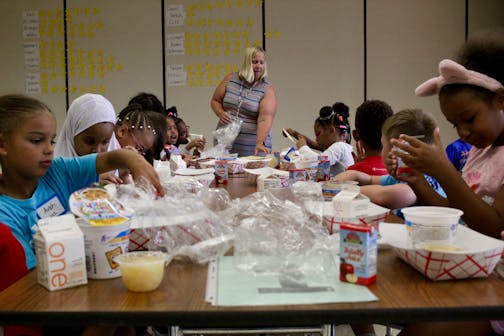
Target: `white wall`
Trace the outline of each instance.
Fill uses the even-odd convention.
[[[288,0],[265,0],[265,33],[275,32],[266,39],[267,60],[271,79],[278,95],[278,111],[274,124],[274,149],[285,148],[291,144],[279,134],[282,127],[291,127],[309,135],[313,134],[312,125],[320,107],[338,101],[348,103],[352,113],[365,98],[385,100],[396,110],[408,107],[418,107],[433,112],[440,126],[445,145],[457,136],[441,115],[436,97],[419,99],[413,95],[414,88],[424,80],[436,74],[439,60],[450,57],[464,40],[467,26],[469,34],[480,30],[498,27],[503,28],[504,0],[467,0],[468,10],[466,21],[466,0],[361,0],[313,0],[304,2]],[[66,0],[68,8],[98,9],[98,14],[91,18],[79,18],[89,25],[93,20],[102,25],[92,38],[88,36],[69,38],[75,50],[102,50],[104,54],[112,56],[122,69],[108,73],[101,79],[87,75],[68,78],[68,87],[78,88],[70,93],[70,101],[91,86],[106,88],[104,95],[110,99],[119,112],[130,98],[139,91],[149,91],[163,98],[163,61],[161,11],[162,0],[138,0],[132,1]],[[22,13],[26,10],[62,10],[62,1],[50,0],[1,0],[0,5],[0,42],[5,46],[0,57],[0,94],[17,91],[24,92],[26,71],[24,67]],[[217,121],[209,106],[213,85],[188,91],[192,94],[170,96],[167,105],[176,105],[195,133],[204,133],[209,139]],[[66,104],[64,90],[36,95],[54,108],[61,126],[65,116]],[[65,88],[65,78],[58,75],[51,81],[54,87]],[[171,1],[165,0],[164,5],[185,3],[192,0]],[[64,37],[56,34],[51,40],[59,43]],[[206,0],[210,4],[224,3],[217,0]]]

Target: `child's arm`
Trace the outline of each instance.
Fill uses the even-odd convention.
[[[484,234],[498,238],[500,238],[500,232],[504,230],[504,187],[501,187],[492,205],[489,205],[470,189],[455,168],[447,158],[440,139],[439,130],[434,131],[434,145],[428,145],[413,137],[401,135],[402,139],[408,141],[409,145],[403,143],[397,140],[391,140],[391,143],[408,152],[410,154],[394,153],[401,158],[407,165],[421,172],[429,175],[433,177],[440,183],[447,195],[449,206],[464,211],[463,220],[472,228]]]
[[[347,170],[335,176],[333,179],[337,181],[357,181],[361,186],[370,185],[379,185],[380,183],[380,176],[376,176],[367,174],[363,172],[352,170]]]
[[[162,196],[164,193],[159,178],[153,167],[139,154],[127,149],[118,149],[120,150],[111,151],[98,154],[96,160],[96,172],[99,174],[117,169],[129,169],[130,172],[135,180],[139,180],[142,176],[147,179]]]
[[[290,128],[286,128],[285,130],[291,135],[295,138],[298,139],[303,136],[306,140],[306,145],[310,147],[311,148],[321,151],[321,149],[317,142],[302,134],[295,130]]]
[[[416,195],[410,187],[406,184],[398,183],[399,184],[382,186],[380,185],[366,185],[361,187],[360,190],[361,193],[370,198],[371,202],[391,209],[395,209],[410,206],[416,203],[417,199]]]

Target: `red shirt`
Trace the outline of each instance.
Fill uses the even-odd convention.
[[[0,263],[2,270],[2,276],[0,276],[0,291],[5,289],[29,272],[27,271],[24,249],[18,241],[13,235],[9,227],[4,224],[0,223]],[[38,327],[24,326],[4,326],[4,336],[11,336],[23,335],[30,336],[37,336],[42,335],[42,328]]]
[[[387,175],[388,173],[384,164],[382,160],[381,156],[372,156],[366,158],[360,162],[354,164],[348,167],[347,166],[347,170],[353,170],[360,171],[369,175],[379,175],[377,176]]]

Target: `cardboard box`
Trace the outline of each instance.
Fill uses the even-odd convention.
[[[377,246],[378,228],[374,226],[358,224],[344,223],[340,225],[340,281],[363,285],[370,285],[376,281],[377,267]]]
[[[380,223],[379,228],[380,233],[384,241],[392,247],[398,257],[402,259],[428,278],[435,281],[442,280],[453,280],[458,279],[487,277],[493,272],[496,265],[500,261],[504,251],[504,241],[486,236],[460,224],[453,244],[443,246],[441,243],[437,246],[418,248],[414,248],[408,236],[406,225],[387,223]]]
[[[335,213],[335,216],[342,217],[355,217],[368,209],[370,206],[370,202],[369,198],[365,196],[356,190],[341,190],[332,200]]]
[[[45,218],[38,220],[38,226],[39,230],[34,237],[35,246],[35,250],[37,258],[37,274],[39,283],[51,291],[86,284],[87,280],[84,247],[84,237],[72,214],[67,214],[62,216]]]

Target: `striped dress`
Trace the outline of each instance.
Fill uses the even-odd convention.
[[[239,78],[238,73],[233,73],[227,84],[223,102],[223,109],[233,116],[238,115],[243,122],[240,132],[235,141],[230,151],[232,153],[238,153],[239,156],[245,156],[254,155],[257,133],[257,121],[259,113],[259,105],[271,83],[266,79],[262,79],[251,86]],[[272,130],[270,129],[265,143],[267,148],[272,149]],[[223,126],[220,122],[217,127]]]

